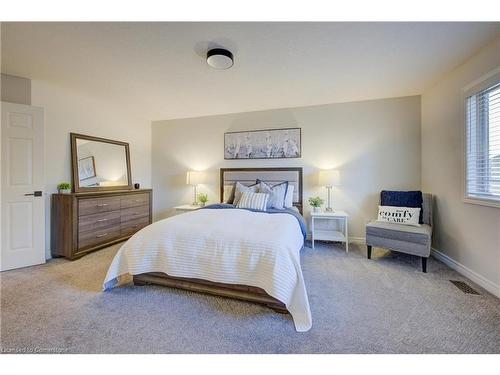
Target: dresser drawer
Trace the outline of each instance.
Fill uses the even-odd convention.
[[[115,196],[116,197],[93,198],[79,199],[78,210],[79,217],[80,216],[118,210],[120,209],[120,201],[121,197]]]
[[[121,236],[127,236],[132,234],[149,225],[149,217],[144,217],[139,219],[126,222],[121,224]]]
[[[78,224],[79,232],[83,232],[91,230],[96,230],[102,228],[116,225],[120,225],[121,221],[121,213],[120,209],[115,211],[106,212],[94,214],[81,216]]]
[[[78,250],[88,248],[107,242],[120,237],[121,231],[120,224],[112,226],[95,230],[83,232],[79,232],[78,239]]]
[[[132,194],[126,195],[121,197],[121,208],[125,208],[134,207],[138,206],[149,205],[149,194],[145,193],[141,193],[143,194]]]
[[[149,205],[144,205],[142,206],[134,207],[123,209],[121,211],[121,223],[123,223],[145,217],[149,217],[150,212],[150,208]]]

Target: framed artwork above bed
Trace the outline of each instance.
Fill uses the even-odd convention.
[[[224,134],[224,160],[245,159],[269,159],[292,158],[301,158],[301,128],[283,128],[281,129],[273,129],[248,131],[228,132]]]

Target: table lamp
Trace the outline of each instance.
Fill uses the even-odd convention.
[[[319,173],[319,185],[327,188],[328,194],[327,204],[326,211],[328,212],[332,212],[331,201],[331,192],[332,186],[339,186],[340,174],[338,170],[321,170]]]
[[[193,205],[197,206],[198,205],[197,198],[197,185],[205,183],[205,173],[200,171],[188,171],[187,173],[186,180],[186,184],[194,186],[194,200],[192,204]]]

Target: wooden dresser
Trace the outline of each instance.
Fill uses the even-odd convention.
[[[127,239],[139,230],[152,223],[152,189],[147,189],[85,193],[59,194],[52,194],[51,221],[51,252],[54,257],[62,256],[71,259],[76,259],[90,252]]]

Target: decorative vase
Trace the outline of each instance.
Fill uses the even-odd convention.
[[[71,194],[71,189],[59,189],[59,193],[62,194]]]
[[[199,205],[200,207],[204,207],[206,203],[204,202],[200,202]]]
[[[320,212],[320,207],[313,207],[313,212],[317,213]]]

